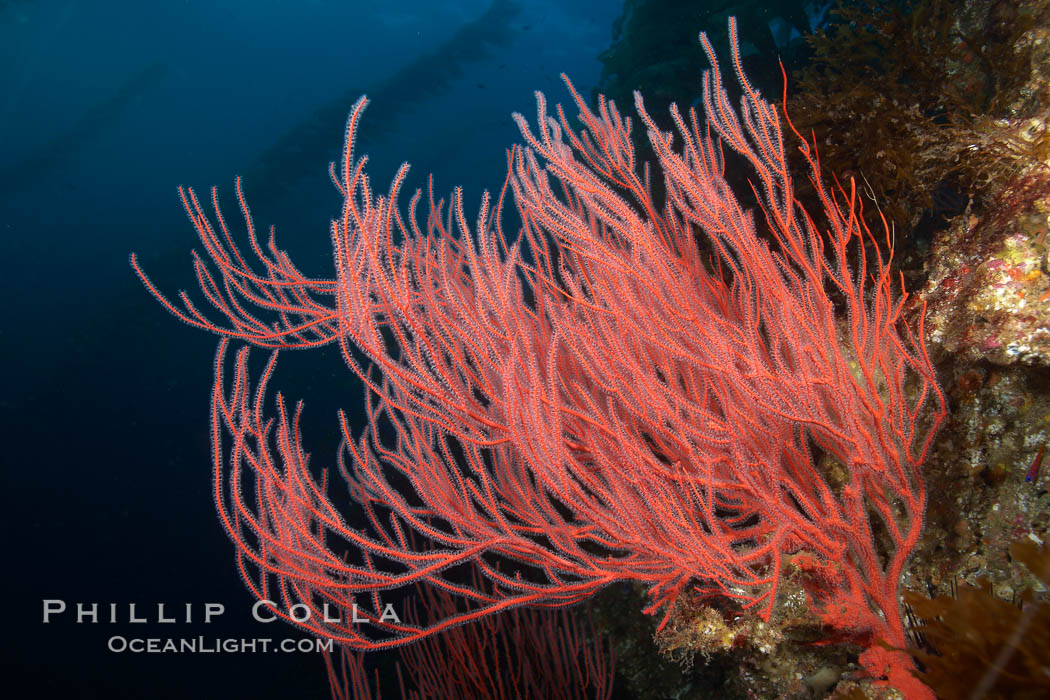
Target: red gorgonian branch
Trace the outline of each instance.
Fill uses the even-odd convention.
[[[780,116],[741,73],[735,23],[730,22],[733,65],[743,91],[738,111],[730,104],[707,36],[700,37],[714,67],[703,76],[704,121],[670,108],[678,134],[660,132],[636,93],[635,105],[663,174],[667,201],[653,201],[648,164],[640,167],[630,140],[631,121],[602,97],[594,113],[567,80],[584,128],[576,131],[559,105],[552,117],[540,92],[536,126],[515,114],[525,144],[509,151],[507,182],[494,202],[486,193],[473,224],[466,218],[461,190],[447,203],[416,191],[403,213],[398,198],[409,167],[403,164],[385,196],[374,193],[353,142],[367,100],[359,99],[349,118],[344,159],[330,170],[345,206],[331,228],[335,266],[333,279],[306,278],[273,241],[260,245],[238,182],[253,260],[241,254],[213,194],[214,222],[190,189],[181,195],[207,255],[194,258],[201,289],[223,320],[215,323],[182,295],[182,307],[168,301],[131,261],[151,292],[180,319],[221,335],[212,405],[215,490],[220,516],[237,549],[243,577],[258,597],[314,611],[300,626],[354,648],[373,649],[403,644],[480,616],[524,604],[568,605],[617,580],[646,584],[655,612],[689,587],[771,615],[784,555],[800,553],[822,570],[829,588],[820,602],[827,622],[864,639],[906,645],[897,598],[901,572],[921,533],[926,496],[919,469],[946,409],[923,343],[923,328],[907,325],[888,255],[865,226],[854,184],[825,186],[815,146],[798,137],[822,211],[809,213],[795,198]],[[348,366],[366,383],[369,426],[355,439],[344,415],[340,472],[369,524],[361,530],[331,501],[327,477],[315,480],[300,440],[301,403],[291,410],[278,393],[276,418],[266,417],[264,397],[277,352],[253,387],[244,348],[230,367],[226,350],[233,339],[275,349],[339,343]],[[383,618],[382,594],[420,584],[437,587],[461,600],[454,613],[426,624]],[[723,143],[751,165],[759,215],[743,207],[723,175]],[[906,685],[909,660],[873,645],[863,659],[871,671]],[[849,473],[847,482],[833,487],[815,463],[816,450],[838,459]],[[324,621],[324,608],[350,610],[355,604],[368,625]],[[522,225],[516,236],[501,228],[509,189]],[[475,587],[456,572],[469,563],[485,580]]]
[[[613,646],[595,623],[589,609],[579,614],[568,608],[517,607],[500,614],[484,616],[467,625],[462,625],[399,648],[397,667],[399,697],[411,700],[430,698],[476,698],[480,700],[504,700],[508,698],[550,698],[559,700],[608,699],[612,696],[615,661]],[[372,682],[365,668],[365,652],[343,647],[336,656],[325,651],[325,663],[333,700],[363,700],[382,697],[378,673]],[[458,597],[436,587],[418,585],[418,597],[408,601],[406,616],[424,625],[423,620],[438,620],[458,613]],[[469,577],[475,586],[483,585],[474,572]]]

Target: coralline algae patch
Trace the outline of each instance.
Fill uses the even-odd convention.
[[[1044,199],[1031,204],[1027,211],[1008,221],[991,218],[961,217],[935,241],[928,282],[922,296],[928,303],[926,321],[929,341],[965,360],[985,360],[1001,365],[1016,363],[1050,365],[1050,246],[1047,241],[1049,203]]]

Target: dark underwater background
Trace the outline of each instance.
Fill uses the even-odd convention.
[[[440,193],[462,184],[473,207],[485,188],[499,188],[505,172],[505,150],[519,138],[510,113],[535,114],[534,89],[564,100],[559,74],[566,71],[584,91],[595,85],[619,3],[590,0],[495,3],[483,0],[400,2],[197,0],[169,2],[43,0],[0,3],[0,234],[3,242],[2,410],[4,539],[10,550],[4,577],[3,674],[15,697],[82,698],[326,697],[328,688],[318,654],[114,654],[104,648],[110,636],[301,637],[283,624],[261,625],[249,619],[252,599],[239,578],[212,503],[207,416],[215,338],[177,322],[148,295],[127,264],[132,250],[162,290],[196,290],[189,250],[200,246],[177,197],[176,186],[218,187],[231,222],[238,223],[232,178],[241,173],[258,227],[277,226],[278,240],[310,275],[332,275],[327,225],[342,202],[327,177],[327,163],[339,156],[347,111],[361,92],[374,98],[360,135],[378,191],[404,159],[411,161],[413,189],[433,171]],[[357,403],[360,395],[336,352],[283,355],[279,382],[290,396],[308,398],[306,438],[319,461],[331,456],[337,438],[336,407]],[[42,600],[120,605],[120,624],[74,624],[71,613],[43,625]],[[138,603],[154,619],[158,602],[195,605],[195,624],[128,624],[127,604]],[[211,626],[198,622],[205,602],[223,603],[227,613]]]

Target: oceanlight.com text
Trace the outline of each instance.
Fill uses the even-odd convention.
[[[330,639],[301,638],[223,638],[203,636],[175,638],[148,638],[113,635],[107,641],[107,649],[114,653],[149,654],[205,654],[306,653],[333,652],[334,644]]]

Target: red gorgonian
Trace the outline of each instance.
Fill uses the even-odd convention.
[[[149,290],[178,318],[221,336],[212,402],[213,479],[220,516],[237,549],[242,576],[257,597],[313,613],[296,625],[359,650],[396,646],[511,606],[574,604],[614,581],[637,581],[648,587],[652,610],[667,608],[687,586],[705,595],[728,597],[766,617],[772,613],[783,557],[800,552],[826,585],[814,600],[826,622],[870,644],[862,659],[869,671],[920,697],[927,690],[908,674],[912,662],[873,641],[906,646],[897,596],[901,572],[921,533],[926,496],[919,469],[946,409],[919,327],[909,327],[888,255],[865,225],[855,184],[825,186],[814,142],[798,140],[822,209],[813,216],[795,198],[778,108],[763,99],[741,72],[735,23],[730,23],[733,65],[743,91],[739,111],[731,107],[707,36],[700,37],[714,67],[702,76],[705,120],[670,109],[678,134],[660,132],[637,93],[634,103],[664,177],[665,203],[653,201],[649,165],[636,162],[628,119],[602,97],[593,112],[569,83],[583,128],[576,131],[559,105],[552,117],[540,92],[536,126],[515,114],[525,144],[508,152],[508,177],[495,202],[486,194],[471,225],[458,189],[447,203],[416,191],[404,212],[398,198],[409,167],[403,164],[385,196],[374,194],[353,140],[367,100],[358,100],[348,120],[344,158],[330,172],[345,201],[332,227],[334,277],[305,277],[273,240],[260,241],[237,181],[250,249],[240,250],[212,192],[213,219],[191,189],[179,190],[206,253],[194,257],[199,286],[222,320],[214,321],[181,293],[182,307],[167,300],[131,260]],[[362,529],[332,502],[328,477],[312,474],[300,437],[301,402],[292,410],[278,393],[275,419],[266,414],[265,394],[280,349],[339,344],[347,364],[365,383],[369,426],[356,438],[343,414],[339,472],[369,525]],[[445,617],[424,624],[384,615],[383,595],[420,584],[442,589],[460,601]],[[723,144],[750,163],[759,211],[746,210],[723,176]],[[276,349],[253,388],[244,347],[230,365],[227,346],[236,341]],[[849,473],[844,483],[832,485],[815,462],[816,451],[835,457]],[[520,218],[520,232],[509,236],[502,227],[509,191]],[[483,586],[458,575],[463,566],[477,567]],[[366,625],[324,613],[354,609]]]

